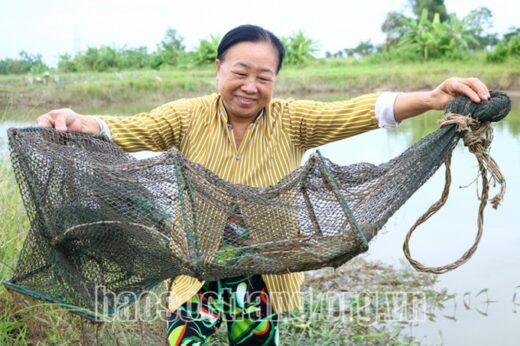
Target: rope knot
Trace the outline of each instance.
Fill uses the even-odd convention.
[[[457,131],[461,134],[465,146],[468,147],[469,151],[474,154],[478,162],[480,170],[480,174],[488,187],[487,178],[489,172],[494,187],[497,182],[500,186],[500,191],[494,197],[489,200],[493,208],[496,209],[503,199],[505,192],[505,179],[498,165],[495,161],[489,154],[489,148],[493,139],[493,130],[489,121],[481,122],[471,117],[454,113],[446,113],[444,117],[438,121],[440,127],[451,125],[457,125]],[[482,188],[486,189],[486,196],[488,188],[485,186]]]

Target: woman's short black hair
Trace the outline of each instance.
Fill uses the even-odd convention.
[[[218,47],[217,55],[217,59],[224,61],[227,50],[231,47],[241,42],[257,42],[261,41],[270,42],[277,51],[278,53],[278,64],[276,72],[278,74],[282,66],[284,58],[285,50],[283,45],[278,37],[269,31],[261,27],[254,25],[247,24],[236,27],[225,34]]]

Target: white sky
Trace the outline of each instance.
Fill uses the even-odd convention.
[[[262,0],[256,1],[234,0],[186,0],[182,1],[166,0],[131,1],[127,0],[90,0],[86,1],[64,0],[0,0],[0,59],[7,57],[16,58],[21,50],[42,54],[45,62],[54,66],[61,53],[72,53],[83,50],[89,46],[110,45],[118,48],[127,45],[131,47],[146,46],[152,52],[163,37],[168,27],[173,27],[184,39],[185,45],[191,50],[199,40],[213,34],[223,35],[230,29],[240,24],[249,23],[260,25],[280,36],[286,36],[301,30],[320,44],[321,52],[338,50],[356,45],[363,40],[371,39],[373,43],[381,43],[385,39],[379,28],[389,10],[404,10],[407,0],[363,0],[359,1],[337,0],[308,1],[304,0]],[[509,0],[445,0],[448,11],[463,17],[471,10],[481,6],[487,7],[493,12],[495,26],[493,31],[503,33],[512,26],[520,26],[520,3]]]

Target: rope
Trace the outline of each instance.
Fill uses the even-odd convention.
[[[477,227],[477,233],[473,245],[457,260],[445,266],[431,267],[426,266],[412,258],[409,249],[409,242],[413,233],[417,227],[426,221],[440,209],[444,205],[447,200],[451,183],[451,153],[445,162],[445,184],[440,199],[431,205],[429,209],[422,215],[417,220],[407,233],[403,246],[405,256],[411,265],[417,270],[430,273],[441,274],[453,270],[468,261],[475,252],[481,239],[483,231],[483,213],[486,206],[489,201],[495,210],[503,199],[506,189],[506,184],[505,179],[498,165],[495,161],[489,154],[489,147],[493,139],[492,132],[492,128],[489,122],[485,122],[481,123],[473,118],[466,116],[453,113],[447,113],[439,122],[440,127],[451,125],[455,125],[469,151],[475,155],[479,166],[479,174],[482,179],[482,191],[479,197],[480,202],[478,210]],[[497,182],[500,186],[500,190],[493,198],[489,199],[489,175],[495,187]]]

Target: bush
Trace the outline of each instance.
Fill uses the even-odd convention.
[[[501,41],[496,45],[494,50],[491,52],[487,53],[486,57],[486,61],[488,62],[495,63],[500,63],[505,61],[508,55],[508,50],[507,45],[503,42]]]
[[[515,35],[505,36],[503,40],[496,45],[494,50],[486,55],[486,62],[499,63],[504,62],[509,57],[520,57],[520,33],[516,33]]]
[[[300,31],[295,34],[289,37],[282,37],[281,40],[284,46],[286,51],[285,58],[285,62],[289,65],[296,65],[301,64],[313,58],[317,50],[317,43],[311,39],[305,36],[303,32]]]
[[[27,73],[40,74],[47,70],[48,70],[48,66],[43,63],[42,57],[40,54],[36,54],[32,55],[22,50],[19,54],[19,59],[15,59],[7,58],[0,61],[0,74],[18,74]]]
[[[510,39],[508,43],[508,54],[511,56],[520,56],[520,34],[518,34]]]
[[[196,65],[202,65],[207,64],[214,63],[217,56],[218,46],[220,41],[220,37],[216,36],[210,35],[209,39],[202,39],[199,44],[199,45],[194,52],[193,57],[194,61]]]
[[[385,64],[389,62],[413,62],[417,61],[417,53],[415,50],[402,48],[394,48],[375,53],[366,57],[367,61],[374,64],[381,64],[381,63]]]

